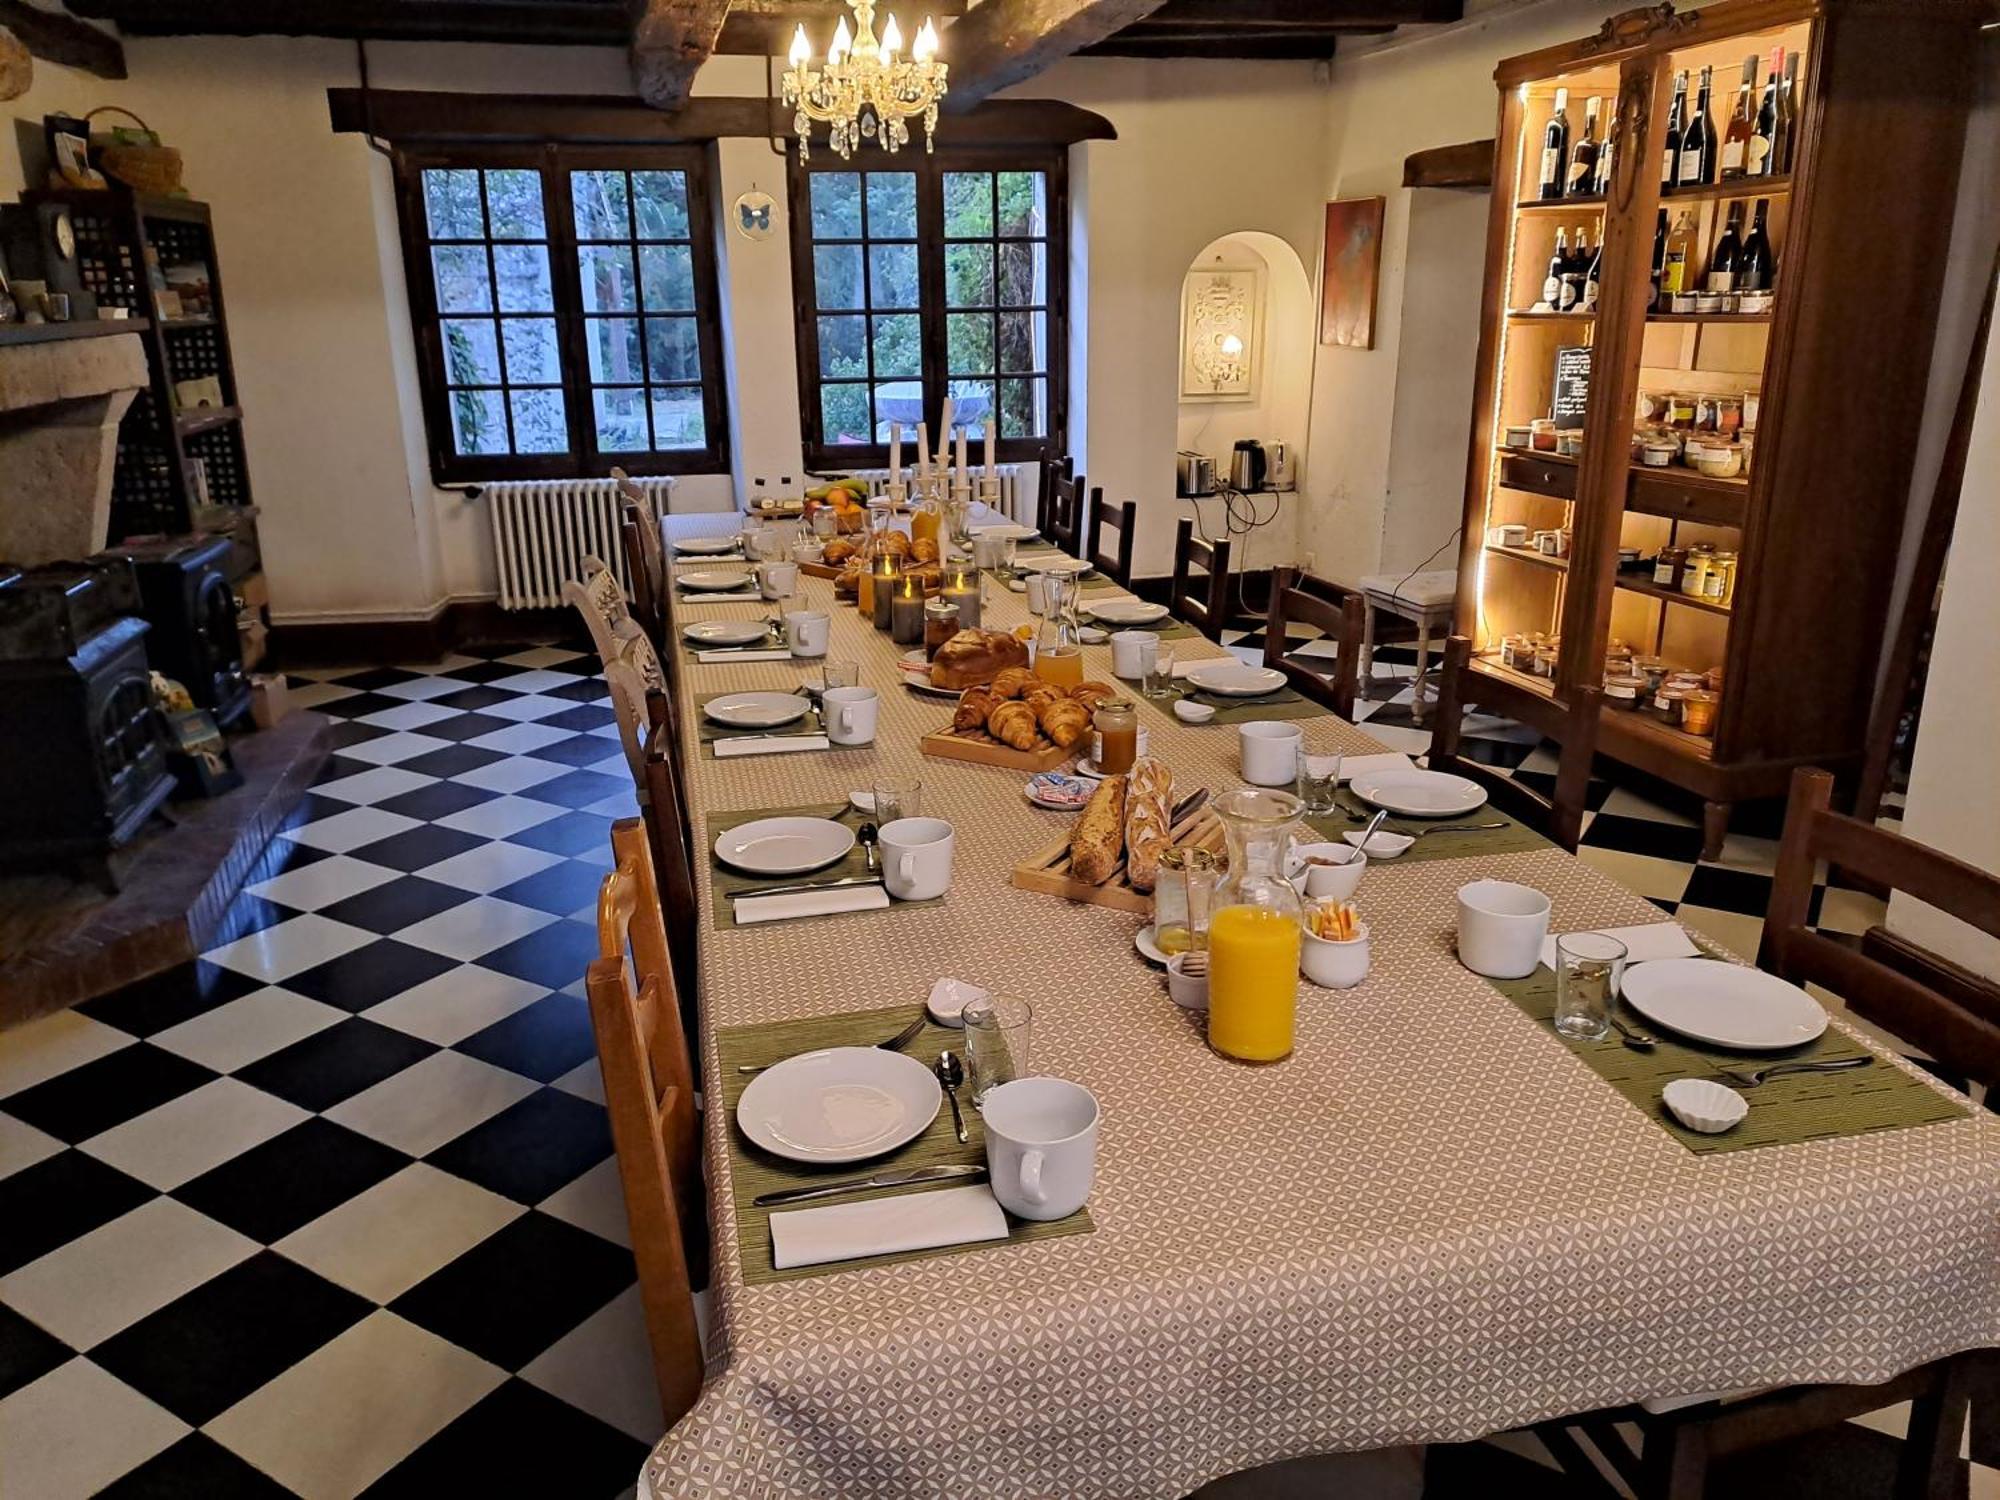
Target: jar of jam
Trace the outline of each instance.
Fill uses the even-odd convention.
[[[1535,648],[1531,670],[1536,677],[1553,678],[1555,674],[1558,654],[1557,647],[1552,644],[1545,644]]]
[[[1634,656],[1632,663],[1633,673],[1644,678],[1646,685],[1644,697],[1650,698],[1663,685],[1668,669],[1668,664],[1665,659],[1657,656]]]
[[[1694,427],[1696,414],[1696,397],[1686,394],[1674,393],[1667,396],[1667,408],[1666,425],[1675,429],[1686,430]]]
[[[1682,714],[1680,727],[1690,734],[1709,736],[1713,735],[1719,706],[1719,694],[1702,689],[1687,691],[1682,700]]]
[[[957,603],[941,598],[933,598],[926,603],[923,616],[925,656],[927,660],[934,659],[942,645],[959,633],[961,626]]]
[[[1704,596],[1709,602],[1725,606],[1732,603],[1738,565],[1738,555],[1734,551],[1718,549],[1715,554],[1704,590]]]
[[[1682,724],[1688,690],[1683,688],[1663,687],[1652,699],[1652,706],[1656,715],[1669,726],[1678,727]]]
[[[1718,435],[1733,439],[1744,426],[1744,398],[1737,396],[1723,396],[1716,398],[1717,426]]]
[[[1110,698],[1099,701],[1093,716],[1093,725],[1099,737],[1097,760],[1099,770],[1108,776],[1129,771],[1137,758],[1137,715],[1132,701],[1119,698]]]
[[[1718,431],[1720,418],[1718,397],[1701,393],[1694,398],[1694,415],[1693,426],[1696,431],[1712,433]]]
[[[1653,581],[1657,587],[1678,590],[1688,555],[1688,548],[1676,544],[1661,547],[1654,564]]]
[[[1690,547],[1683,566],[1679,590],[1685,597],[1706,598],[1709,575],[1712,569],[1715,555],[1714,548],[1707,543],[1697,543]]]
[[[1603,697],[1608,706],[1623,711],[1635,711],[1639,708],[1646,685],[1646,679],[1635,674],[1607,675],[1603,683]]]

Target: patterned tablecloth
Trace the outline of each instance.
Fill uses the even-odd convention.
[[[1557,929],[1645,922],[1658,910],[1559,850],[1371,867],[1357,898],[1372,929],[1373,973],[1356,991],[1302,990],[1296,1055],[1266,1069],[1221,1060],[1130,946],[1141,918],[1013,889],[1006,871],[1066,824],[1025,804],[1021,774],[921,757],[916,742],[945,709],[897,686],[888,639],[835,608],[833,646],[885,692],[879,739],[871,748],[714,763],[687,752],[698,811],[837,800],[886,768],[922,776],[926,809],[959,825],[955,885],[921,922],[893,912],[726,932],[697,920],[709,1026],[919,1001],[944,971],[1032,998],[1039,1069],[1086,1083],[1104,1105],[1092,1234],[754,1288],[742,1282],[728,1185],[713,1179],[715,1315],[705,1393],[648,1460],[641,1494],[656,1497],[1176,1497],[1223,1473],[1300,1454],[1474,1437],[1537,1419],[1631,1400],[1813,1380],[1879,1380],[1930,1357],[2000,1340],[2000,1122],[1988,1116],[1830,1141],[1694,1156],[1452,956],[1452,892],[1476,875],[1522,880],[1551,894]],[[1153,744],[1184,788],[1237,784],[1236,732],[1151,721]],[[689,665],[688,691],[793,687],[804,674],[789,664]],[[1308,747],[1360,752],[1380,747],[1332,716],[1304,722]],[[727,1172],[724,1117],[706,1119],[708,1171]],[[989,589],[990,621],[1026,618],[1020,597]],[[805,580],[810,605],[831,608],[831,583]],[[721,1097],[713,1057],[704,1059],[708,1097]],[[1109,678],[1107,652],[1090,649],[1093,673]]]

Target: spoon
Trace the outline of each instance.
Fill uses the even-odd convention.
[[[1874,1060],[1872,1055],[1865,1055],[1829,1061],[1809,1061],[1782,1063],[1754,1069],[1721,1069],[1718,1074],[1741,1087],[1756,1087],[1771,1077],[1788,1073],[1814,1073],[1839,1071],[1871,1065]]]
[[[1363,830],[1356,845],[1365,855],[1370,840],[1381,827],[1388,815],[1387,809],[1377,810]]]
[[[1609,1013],[1609,1019],[1612,1026],[1618,1031],[1626,1046],[1634,1050],[1651,1051],[1656,1045],[1658,1040],[1649,1034],[1630,1025],[1616,1014],[1615,1010]]]
[[[954,1122],[956,1138],[960,1144],[967,1143],[968,1138],[959,1103],[956,1097],[956,1089],[964,1080],[964,1069],[959,1059],[953,1051],[946,1049],[940,1053],[936,1068],[936,1072],[945,1090],[950,1103]]]
[[[878,851],[878,828],[873,822],[861,824],[857,832],[857,840],[863,847],[867,870],[872,873],[879,872]]]

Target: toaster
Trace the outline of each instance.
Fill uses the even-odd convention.
[[[1212,495],[1216,489],[1213,459],[1202,453],[1181,450],[1177,455],[1177,494],[1183,497],[1198,497]]]

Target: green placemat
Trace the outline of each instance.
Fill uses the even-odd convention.
[[[1400,818],[1392,814],[1384,823],[1384,830],[1417,835],[1417,843],[1391,863],[1398,865],[1421,863],[1434,860],[1537,851],[1554,846],[1539,833],[1488,803],[1461,817],[1440,819]],[[1339,841],[1344,833],[1361,829],[1373,816],[1375,811],[1343,786],[1338,796],[1338,812],[1306,818],[1306,823],[1332,841]],[[1479,825],[1501,822],[1506,826],[1492,830]],[[1466,832],[1431,832],[1456,828],[1475,830]]]
[[[723,601],[762,600],[761,592],[753,577],[747,585],[729,590],[702,590],[688,589],[677,584],[674,591],[677,598],[691,602],[699,602],[704,600]]]
[[[1967,1112],[1926,1083],[1887,1063],[1838,1073],[1781,1075],[1753,1088],[1740,1090],[1751,1103],[1745,1122],[1718,1136],[1687,1130],[1666,1110],[1661,1097],[1666,1084],[1679,1077],[1712,1077],[1721,1067],[1752,1068],[1779,1061],[1837,1059],[1866,1054],[1869,1050],[1833,1027],[1809,1045],[1791,1052],[1753,1054],[1705,1048],[1681,1040],[1628,1009],[1622,1012],[1631,1024],[1658,1038],[1656,1046],[1646,1053],[1625,1046],[1615,1031],[1602,1042],[1579,1042],[1560,1037],[1553,1029],[1556,977],[1546,966],[1522,981],[1487,981],[1689,1150],[1705,1155],[1961,1119]]]
[[[739,1064],[768,1064],[814,1048],[844,1045],[872,1045],[898,1033],[916,1014],[921,1002],[892,1008],[723,1029],[715,1033],[725,1104],[730,1113],[731,1187],[737,1215],[738,1246],[744,1281],[753,1284],[776,1282],[1091,1232],[1095,1227],[1087,1208],[1059,1221],[1041,1222],[1009,1218],[1008,1241],[988,1241],[784,1270],[773,1267],[768,1217],[774,1210],[753,1207],[752,1200],[763,1193],[858,1178],[893,1168],[984,1161],[983,1128],[966,1086],[958,1091],[969,1143],[957,1142],[948,1102],[922,1136],[889,1155],[839,1167],[814,1167],[775,1158],[749,1143],[733,1126],[736,1104],[754,1076],[736,1072]],[[930,1024],[902,1050],[929,1064],[947,1047],[963,1055],[963,1032]],[[913,1188],[887,1189],[808,1202],[802,1208],[967,1185],[950,1180]]]
[[[1263,720],[1303,719],[1330,714],[1329,710],[1288,687],[1254,698],[1235,697],[1210,693],[1186,687],[1177,679],[1174,691],[1165,697],[1141,697],[1159,711],[1171,717],[1174,703],[1181,699],[1215,708],[1216,714],[1208,723],[1224,725]]]
[[[702,711],[697,718],[697,735],[706,758],[714,758],[713,746],[716,741],[742,738],[785,737],[825,734],[824,723],[817,707],[812,707],[802,719],[769,731],[750,730],[721,724],[711,720]],[[721,692],[697,696],[697,708],[704,711],[707,704],[717,698],[736,696],[737,692]]]
[[[1113,633],[1132,631],[1150,633],[1162,640],[1175,641],[1196,638],[1201,633],[1194,627],[1169,616],[1150,623],[1135,623],[1111,622],[1093,617],[1088,623],[1095,627]]]
[[[868,875],[865,850],[857,844],[839,863],[804,875],[756,876],[729,869],[716,860],[712,851],[715,839],[728,830],[758,819],[777,817],[829,818],[855,828],[868,819],[849,804],[769,808],[712,814],[706,820],[705,848],[710,850],[712,912],[717,929],[726,930],[736,926],[733,898],[779,887]],[[935,906],[941,899],[908,902],[892,900],[891,908]],[[821,920],[815,917],[801,917],[794,921]],[[828,917],[852,915],[848,913],[827,913]]]

